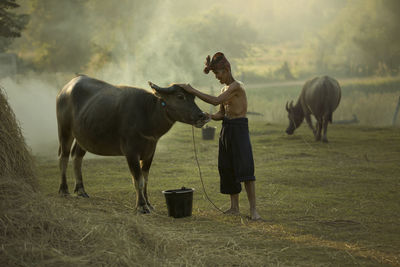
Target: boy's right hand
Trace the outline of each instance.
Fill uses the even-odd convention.
[[[206,118],[205,123],[207,123],[212,120],[212,115],[206,112],[204,112],[207,117],[207,120]]]

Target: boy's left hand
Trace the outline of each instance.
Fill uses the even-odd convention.
[[[172,85],[176,85],[182,88],[189,93],[193,93],[193,87],[189,84],[181,84],[177,83]]]

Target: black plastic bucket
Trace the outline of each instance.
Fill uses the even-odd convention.
[[[168,216],[172,217],[177,218],[187,217],[192,215],[192,211],[193,195],[194,189],[182,187],[181,189],[169,190],[162,191],[165,197],[168,210]]]
[[[202,128],[202,136],[203,140],[212,140],[214,139],[216,127],[212,127],[206,126]]]

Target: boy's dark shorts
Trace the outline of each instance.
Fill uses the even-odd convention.
[[[219,149],[218,166],[220,177],[220,191],[224,194],[236,194],[242,191],[241,182],[248,181],[255,181],[254,170],[254,163],[252,149],[250,141],[248,125],[248,118],[240,118],[230,119],[224,118],[223,121],[219,141]]]

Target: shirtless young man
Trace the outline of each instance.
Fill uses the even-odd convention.
[[[254,163],[248,128],[248,120],[246,116],[247,110],[247,100],[245,91],[242,83],[235,80],[232,75],[230,65],[223,53],[217,52],[210,62],[210,56],[207,57],[204,71],[207,75],[211,69],[218,80],[224,85],[219,96],[212,96],[198,91],[188,84],[180,84],[186,91],[198,97],[202,100],[213,105],[219,105],[219,111],[214,114],[210,114],[210,118],[214,120],[223,120],[219,143],[218,167],[220,175],[220,189],[222,194],[230,194],[231,204],[231,208],[224,213],[231,214],[239,214],[239,193],[242,191],[241,182],[244,182],[245,187],[250,206],[250,216],[252,220],[259,220],[261,218],[256,209]]]

